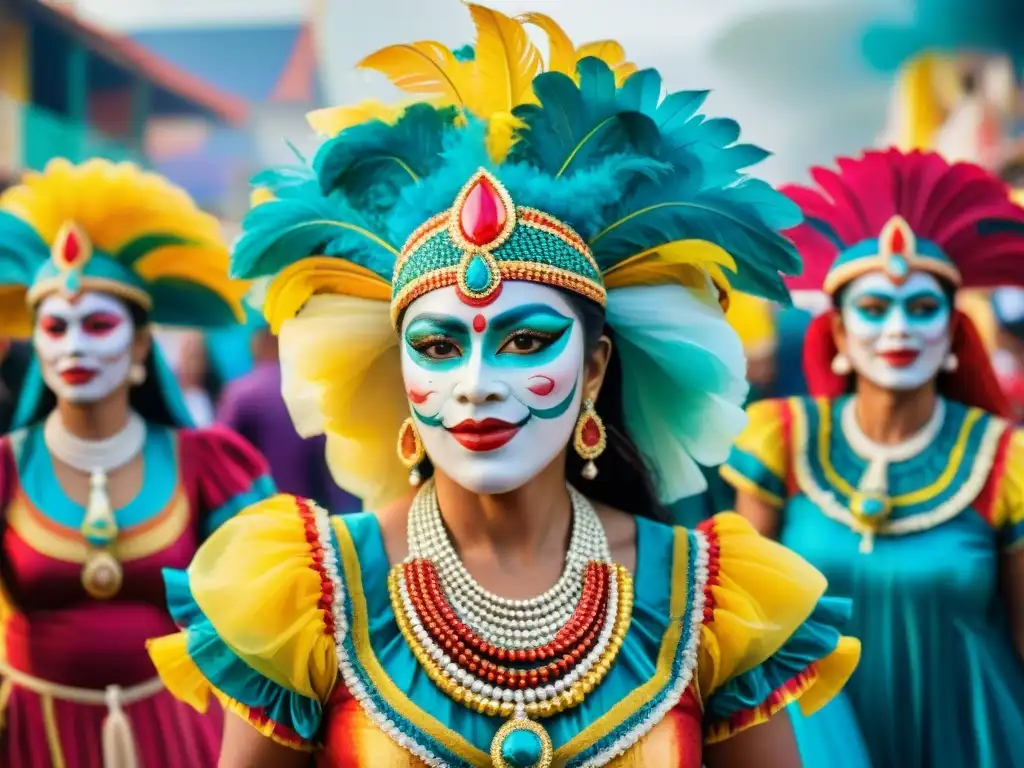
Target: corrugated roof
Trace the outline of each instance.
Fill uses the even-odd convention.
[[[242,124],[248,117],[248,105],[244,99],[214,85],[163,58],[128,38],[111,32],[82,19],[69,9],[49,5],[33,0],[20,0],[23,9],[43,20],[59,26],[81,41],[93,51],[130,71],[137,72],[161,88],[185,100],[190,101],[231,123]]]
[[[307,34],[305,23],[284,25],[241,27],[206,27],[140,31],[133,36],[134,40],[186,70],[254,103],[290,101],[316,100],[316,58],[311,35]]]

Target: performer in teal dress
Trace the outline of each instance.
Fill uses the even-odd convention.
[[[797,271],[794,247],[779,231],[797,223],[800,211],[779,192],[741,172],[764,153],[736,142],[737,124],[696,115],[703,93],[669,93],[655,70],[633,71],[614,42],[576,49],[550,19],[537,13],[518,19],[470,4],[478,33],[475,56],[456,56],[435,41],[391,46],[366,60],[421,96],[438,85],[438,103],[414,103],[372,120],[351,107],[320,117],[338,132],[319,149],[311,170],[260,175],[272,198],[248,214],[231,262],[242,277],[269,278],[263,312],[280,340],[285,397],[300,433],[327,433],[327,457],[335,476],[373,512],[331,517],[308,500],[284,495],[253,506],[212,535],[185,572],[167,576],[171,609],[184,631],[152,642],[151,654],[169,689],[201,710],[215,697],[229,709],[222,768],[306,768],[314,758],[323,768],[630,768],[798,768],[800,760],[783,707],[796,700],[810,713],[834,696],[857,661],[858,641],[839,634],[848,601],[819,599],[825,580],[795,554],[759,535],[736,514],[719,515],[691,529],[669,524],[663,506],[704,487],[699,465],[723,462],[744,422],[745,359],[723,312],[732,285],[785,300],[780,273]],[[553,48],[546,73],[524,24],[546,28]]]
[[[791,233],[805,260],[806,272],[790,286],[830,295],[835,309],[814,319],[806,340],[804,359],[811,397],[760,402],[749,409],[750,422],[722,473],[739,490],[738,512],[816,565],[829,579],[829,594],[854,598],[853,631],[863,642],[863,661],[846,689],[875,768],[1008,768],[1024,766],[1024,437],[1006,418],[1007,407],[978,334],[954,303],[957,289],[1024,280],[1024,212],[1011,201],[1006,185],[982,169],[968,164],[949,165],[936,154],[889,150],[838,161],[840,170],[814,169],[819,188],[784,189],[804,209],[806,222]],[[845,703],[841,698],[806,722],[794,712],[798,733],[827,744]],[[807,765],[836,764],[805,758]]]

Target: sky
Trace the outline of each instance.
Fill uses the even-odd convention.
[[[744,139],[776,152],[760,171],[771,182],[803,179],[809,164],[827,162],[834,154],[854,152],[873,142],[882,125],[887,104],[887,83],[862,72],[850,31],[867,12],[871,2],[894,2],[888,0],[492,0],[487,4],[510,15],[529,10],[544,12],[556,19],[577,43],[613,37],[624,45],[632,61],[658,68],[672,89],[714,89],[707,103],[707,112],[737,118],[744,127]],[[395,91],[377,74],[355,70],[355,64],[367,54],[392,42],[435,39],[456,47],[473,39],[468,12],[457,0],[133,0],[78,0],[78,10],[117,29],[128,30],[164,26],[184,26],[231,22],[246,24],[298,19],[322,2],[323,14],[318,33],[325,83],[333,103],[391,97]]]

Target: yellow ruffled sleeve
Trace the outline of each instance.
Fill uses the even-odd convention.
[[[332,548],[327,513],[306,501],[282,494],[253,505],[222,524],[199,549],[187,571],[165,571],[169,610],[182,631],[177,634],[149,641],[149,654],[170,693],[202,712],[212,695],[267,736],[284,745],[300,749],[312,747],[320,728],[323,708],[337,679],[333,614],[334,585],[325,564],[330,568]]]
[[[748,424],[736,442],[726,463],[721,468],[721,476],[739,491],[749,493],[776,508],[781,508],[788,495],[787,490],[790,474],[789,418],[790,404],[788,400],[766,400],[753,403],[747,408]]]
[[[1002,475],[999,479],[991,515],[992,523],[998,533],[999,541],[1004,549],[1016,549],[1024,547],[1024,430],[1016,429],[1007,437],[1008,441],[1001,458],[1002,468]]]
[[[705,710],[706,742],[715,743],[766,720],[797,699],[805,715],[818,710],[842,689],[859,661],[860,641],[841,635],[840,627],[849,619],[851,605],[849,600],[823,597],[826,586],[824,577],[795,553],[759,535],[744,519],[730,512],[716,516],[699,527],[709,539],[709,578],[698,662],[698,684]]]

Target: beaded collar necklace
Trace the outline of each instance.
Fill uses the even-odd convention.
[[[625,569],[612,563],[607,539],[597,514],[584,496],[569,486],[573,515],[572,533],[563,571],[556,584],[539,596],[525,600],[508,600],[486,590],[468,573],[445,530],[433,483],[427,482],[416,497],[408,519],[409,558],[390,572],[389,581],[391,600],[402,634],[430,678],[448,697],[480,713],[507,718],[491,743],[491,759],[496,768],[519,766],[549,768],[553,754],[551,739],[537,719],[552,716],[580,704],[608,673],[618,653],[631,620],[633,598],[632,579]]]

